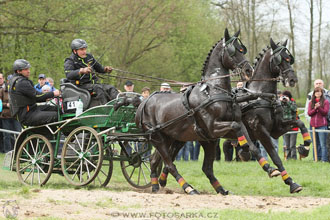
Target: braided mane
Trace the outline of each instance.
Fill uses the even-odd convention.
[[[271,49],[270,46],[267,46],[267,47],[263,49],[261,53],[259,53],[257,57],[256,56],[255,61],[253,65],[253,68],[256,69],[257,65],[260,63],[266,52],[270,49]]]
[[[208,65],[209,63],[210,58],[212,54],[212,53],[217,46],[220,42],[221,41],[224,39],[222,38],[216,43],[215,44],[209,52],[207,57],[205,61],[204,62],[202,72],[202,76],[204,76]]]

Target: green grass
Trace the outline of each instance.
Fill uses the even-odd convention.
[[[222,155],[222,161],[214,163],[214,171],[215,175],[224,188],[232,192],[237,195],[256,195],[279,196],[303,196],[330,197],[330,181],[329,163],[312,162],[312,152],[309,157],[302,160],[291,161],[282,161],[287,171],[294,181],[302,185],[304,189],[301,193],[292,195],[289,192],[289,186],[285,185],[281,177],[269,178],[256,161],[244,162],[223,162],[224,155]],[[179,172],[185,179],[190,184],[202,193],[211,194],[215,194],[214,190],[206,177],[202,171],[202,163],[204,155],[201,147],[199,161],[188,161],[190,162],[181,161],[175,162]],[[30,192],[31,187],[23,186],[18,180],[16,173],[1,169],[0,170],[0,190],[13,191],[23,196],[28,197]],[[128,191],[133,189],[126,181],[123,176],[118,162],[114,162],[114,169],[112,177],[108,186],[105,190],[116,191]],[[44,188],[55,189],[75,189],[75,187],[69,184],[62,175],[53,174]],[[169,175],[168,182],[168,188],[177,190],[179,187],[173,176]],[[280,138],[279,156],[283,159],[283,152],[282,141]],[[0,163],[2,167],[4,155],[0,153]],[[92,190],[98,187],[88,186],[84,190]],[[297,143],[302,143],[301,135],[298,135]],[[0,198],[5,196],[6,193],[0,191]],[[274,166],[270,160],[269,163]]]
[[[244,162],[223,162],[224,155],[221,156],[222,160],[214,163],[214,172],[217,178],[224,188],[236,195],[295,197],[307,196],[314,197],[330,197],[330,180],[329,163],[317,163],[312,160],[312,153],[311,151],[309,157],[302,160],[293,161],[282,161],[289,175],[298,183],[304,187],[303,191],[298,194],[289,194],[289,186],[285,185],[281,177],[269,178],[256,161]],[[217,213],[218,219],[289,219],[320,219],[330,219],[330,206],[324,206],[301,213],[294,211],[290,212],[260,213],[245,210],[241,210],[233,208],[222,210],[215,210],[209,209],[200,211],[201,214],[206,214],[211,212]],[[187,162],[181,161],[175,163],[180,173],[186,181],[203,194],[216,194],[213,188],[202,171],[202,163],[204,155],[201,147],[199,161],[191,161]],[[18,181],[16,173],[5,170],[1,167],[0,172],[0,199],[4,199],[14,194],[27,198],[34,196],[34,192],[38,191],[39,187],[34,187],[24,186]],[[115,191],[118,192],[136,190],[129,185],[124,178],[121,172],[119,162],[114,162],[114,169],[112,178],[107,188],[101,190]],[[88,190],[100,189],[97,187],[90,186],[80,189],[70,185],[62,175],[54,174],[43,188],[50,189],[65,189]],[[177,191],[181,191],[180,187],[173,177],[169,175],[167,188]],[[109,200],[101,200],[93,205],[97,207],[106,207],[113,202],[110,198]],[[279,154],[282,160],[283,160],[283,152],[282,139],[280,139]],[[297,145],[303,142],[301,136],[302,135],[298,135]],[[0,166],[3,164],[4,155],[0,153]],[[58,201],[48,198],[49,202],[57,203]],[[90,204],[80,204],[88,206]],[[125,211],[125,206],[121,208]],[[273,166],[272,162],[268,162]]]

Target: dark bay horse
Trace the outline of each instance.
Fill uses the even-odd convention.
[[[308,131],[304,124],[301,120],[284,120],[282,109],[280,102],[276,100],[257,99],[241,105],[243,115],[242,119],[248,131],[249,135],[252,140],[259,140],[265,148],[274,163],[278,168],[285,184],[290,185],[290,193],[300,192],[302,188],[299,184],[295,183],[286,171],[278,154],[275,150],[275,146],[271,140],[271,136],[276,139],[278,138],[295,127],[299,127],[303,136],[305,146],[310,145],[311,141]],[[276,78],[280,77],[284,86],[289,86],[293,87],[297,82],[297,78],[291,66],[294,62],[294,59],[286,47],[287,41],[280,45],[275,44],[271,38],[270,41],[270,45],[258,58],[254,66],[254,74],[251,80],[245,84],[245,88],[249,91],[261,93],[277,93],[277,83]]]
[[[267,162],[267,161],[258,154],[258,150],[248,136],[247,130],[241,120],[241,111],[234,97],[231,92],[230,77],[229,70],[238,70],[242,77],[250,77],[253,71],[245,57],[246,50],[245,46],[241,43],[238,37],[239,31],[231,37],[226,29],[224,38],[217,43],[210,52],[205,62],[201,81],[197,84],[187,89],[184,94],[166,93],[154,93],[138,107],[135,120],[137,125],[142,128],[144,132],[151,134],[151,141],[159,153],[151,161],[151,173],[152,191],[155,192],[159,190],[159,182],[163,187],[166,183],[166,178],[169,171],[187,194],[194,194],[198,193],[192,186],[188,184],[178,172],[173,162],[175,156],[186,141],[191,141],[198,140],[204,148],[205,155],[202,169],[217,193],[229,194],[220,184],[214,175],[213,170],[213,164],[215,156],[215,149],[218,137],[237,138],[244,150],[241,154],[242,158],[250,157],[249,148],[261,163],[264,170],[270,174],[275,170]],[[157,166],[160,160],[160,156],[164,160],[165,167],[158,184]]]

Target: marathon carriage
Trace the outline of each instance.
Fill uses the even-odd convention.
[[[136,109],[133,105],[122,106],[115,112],[114,105],[121,97],[106,104],[89,107],[94,105],[90,92],[86,90],[81,89],[70,83],[61,83],[62,99],[62,110],[64,114],[59,115],[59,121],[41,126],[29,127],[21,132],[17,138],[14,148],[6,157],[7,167],[11,170],[17,172],[19,180],[24,184],[37,185],[42,185],[46,184],[52,173],[57,173],[65,176],[69,183],[76,186],[84,186],[92,183],[98,186],[105,186],[109,183],[113,170],[113,161],[120,161],[122,173],[129,184],[137,188],[146,188],[150,186],[150,174],[149,161],[151,149],[149,142],[149,135],[141,132],[136,126],[134,121]],[[83,113],[77,116],[75,114],[75,104],[80,99],[84,102]]]

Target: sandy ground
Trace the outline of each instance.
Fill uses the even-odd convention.
[[[24,198],[18,195],[13,195],[12,197],[2,201],[2,209],[10,209],[17,204],[18,219],[45,217],[54,217],[67,219],[135,219],[220,219],[215,210],[230,209],[248,210],[256,212],[277,212],[281,211],[288,212],[294,210],[299,212],[303,212],[324,205],[330,204],[330,198],[294,197],[277,197],[255,196],[241,196],[231,195],[227,196],[215,195],[200,195],[192,196],[170,191],[163,191],[157,194],[152,194],[148,192],[141,192],[131,191],[117,192],[98,190],[62,190],[36,189],[28,197]],[[7,201],[15,201],[4,205],[3,204]],[[0,218],[4,215],[2,211]]]

